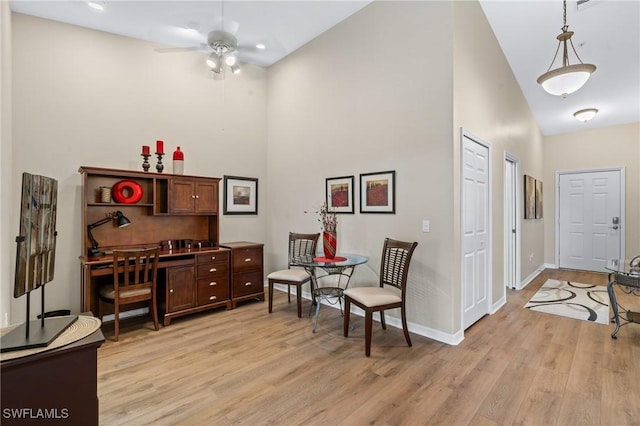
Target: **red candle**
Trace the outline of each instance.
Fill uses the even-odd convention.
[[[150,153],[150,147],[145,145],[143,145],[142,148],[142,154],[145,155],[149,155]]]
[[[156,143],[156,153],[163,154],[164,152],[164,144],[162,140],[157,140]]]

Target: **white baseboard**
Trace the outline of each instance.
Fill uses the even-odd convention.
[[[463,340],[464,336],[463,332],[458,332],[454,334],[445,333],[439,330],[434,329],[407,321],[407,325],[410,332],[450,345],[457,345]],[[401,318],[398,318],[389,316],[385,316],[386,324],[402,330]],[[351,309],[351,313],[364,318],[364,311],[357,307],[352,305]],[[274,284],[274,289],[287,293],[287,285]],[[311,300],[311,293],[303,291],[302,293],[302,297],[307,300]],[[322,304],[339,310],[339,305],[333,305],[326,303]],[[291,291],[292,295],[296,295],[296,288],[292,286]],[[374,315],[374,321],[379,323],[379,315]]]
[[[491,309],[490,312],[491,315],[495,313],[506,304],[507,300],[506,299],[506,295],[502,297],[497,301],[497,302],[492,305],[490,309]]]
[[[540,266],[522,281],[521,281],[519,286],[516,290],[520,290],[524,288],[538,276],[547,266],[546,264],[543,264]]]

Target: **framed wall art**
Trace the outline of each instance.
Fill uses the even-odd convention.
[[[387,171],[383,172],[360,174],[360,213],[395,213],[395,171]]]
[[[524,219],[535,219],[535,180],[532,176],[524,175]]]
[[[245,177],[229,176],[224,175],[224,214],[258,214],[258,179]]]
[[[354,194],[353,190],[354,184],[354,176],[343,176],[345,177],[326,178],[326,202],[329,209],[336,213],[354,213]]]

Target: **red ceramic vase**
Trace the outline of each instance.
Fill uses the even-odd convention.
[[[323,232],[323,249],[325,258],[329,259],[333,259],[336,255],[337,243],[337,236],[335,232]]]

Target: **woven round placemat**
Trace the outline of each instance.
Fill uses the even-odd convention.
[[[32,355],[64,346],[82,339],[90,335],[101,327],[101,323],[100,319],[94,317],[79,315],[77,320],[66,329],[52,342],[48,345],[49,346],[22,350],[0,353],[0,361],[3,361]]]

